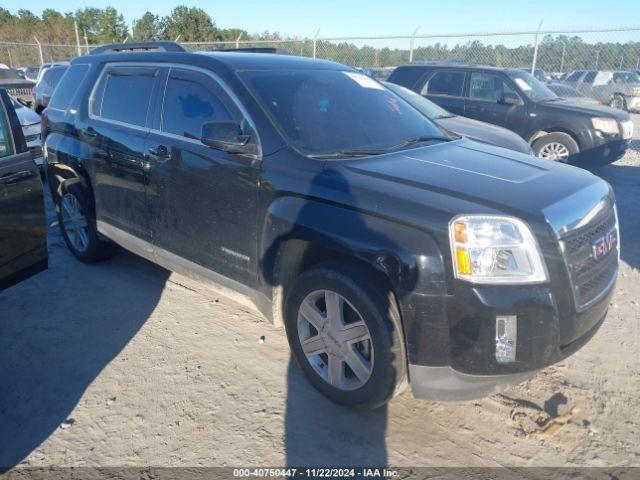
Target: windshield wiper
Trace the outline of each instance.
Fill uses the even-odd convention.
[[[451,139],[447,137],[439,136],[424,135],[413,138],[407,140],[403,142],[393,146],[386,149],[387,152],[399,150],[411,146],[421,143],[431,141],[450,141]]]
[[[387,153],[387,150],[375,150],[345,150],[333,152],[326,153],[310,154],[307,156],[314,158],[319,159],[346,158],[363,157],[384,154],[382,153]]]

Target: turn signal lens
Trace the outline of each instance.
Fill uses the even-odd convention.
[[[466,226],[466,224],[462,222],[455,222],[454,224],[455,240],[458,243],[467,243]]]
[[[458,247],[456,252],[457,258],[457,268],[459,274],[468,275],[472,274],[471,265],[471,261],[469,253],[466,249]]]

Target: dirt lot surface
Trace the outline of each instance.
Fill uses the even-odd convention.
[[[377,412],[356,412],[337,407],[312,390],[292,363],[284,334],[229,301],[124,251],[100,265],[88,266],[73,260],[50,217],[50,270],[0,294],[0,466],[137,466],[356,465],[437,466],[640,466],[640,241],[640,140],[622,160],[597,172],[612,184],[617,194],[622,230],[622,267],[617,289],[606,324],[586,347],[560,364],[545,369],[530,381],[499,395],[474,402],[448,404],[414,400],[408,391]],[[550,425],[555,417],[560,430],[540,434],[540,425]]]

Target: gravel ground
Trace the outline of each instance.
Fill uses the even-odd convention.
[[[574,356],[539,373],[535,378],[502,394],[474,402],[451,404],[414,400],[408,392],[375,412],[356,412],[335,406],[314,391],[291,362],[285,336],[262,320],[207,290],[124,251],[107,262],[89,267],[72,259],[50,217],[50,270],[0,294],[0,466],[201,466],[387,464],[398,466],[640,466],[640,366],[638,362],[640,319],[640,247],[635,238],[640,232],[640,140],[623,159],[596,172],[613,185],[619,202],[623,259],[620,278],[607,321],[591,342]],[[553,435],[540,435],[539,426],[567,419],[568,423]]]

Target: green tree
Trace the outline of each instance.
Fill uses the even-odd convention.
[[[161,27],[159,17],[148,11],[142,16],[142,17],[134,22],[132,31],[133,37],[136,41],[147,41],[158,40],[161,36]]]
[[[162,22],[163,37],[170,40],[180,37],[180,41],[188,42],[191,41],[197,42],[208,41],[213,41],[217,39],[217,32],[215,24],[208,14],[203,10],[196,7],[179,6],[174,8],[170,15],[164,18]]]
[[[100,43],[109,43],[114,42],[116,43],[124,41],[128,35],[128,28],[124,20],[123,15],[118,13],[116,9],[112,7],[107,7],[101,11],[98,17],[98,25],[99,33],[95,39]]]

